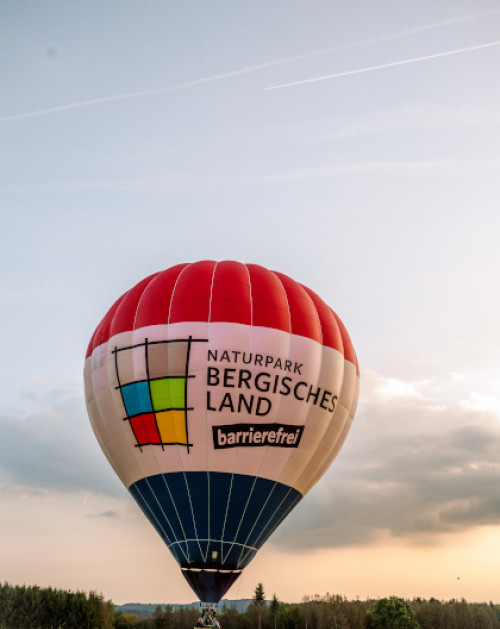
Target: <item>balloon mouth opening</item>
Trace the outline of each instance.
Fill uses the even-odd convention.
[[[226,567],[216,563],[194,563],[181,566],[182,573],[201,602],[206,603],[218,603],[227,591],[241,574],[243,569]]]

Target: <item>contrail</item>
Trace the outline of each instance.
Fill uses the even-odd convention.
[[[354,43],[337,45],[337,46],[307,53],[269,63],[269,65],[276,65],[293,61],[305,59],[314,56],[319,56],[342,50],[348,50],[373,44],[385,42],[401,38],[406,36],[440,28],[446,26],[471,21],[482,18],[500,14],[500,10],[497,9],[452,19],[401,31],[393,34],[369,39]]]
[[[318,50],[239,69],[198,79],[169,87],[126,93],[91,99],[29,112],[8,115],[0,117],[0,121],[8,121],[41,116],[111,102],[132,99],[147,96],[158,95],[181,90],[203,84],[243,75],[272,67],[306,59],[312,57],[325,55],[337,51],[351,49],[388,41],[421,32],[435,29],[450,25],[474,20],[499,14],[499,9],[453,19],[402,31],[394,34],[353,43],[340,45],[326,49]],[[276,89],[293,85],[287,84],[264,89]]]
[[[500,45],[500,40],[484,44],[462,48],[430,55],[422,56],[389,63],[346,71],[338,73],[288,83],[264,88],[264,90],[273,90],[291,87],[342,77],[398,66],[432,59],[447,56],[468,52]]]
[[[15,114],[0,117],[0,121],[14,120],[41,116],[63,111],[91,106],[104,103],[123,100],[127,100],[140,97],[163,94],[178,91],[199,85],[237,76],[257,71],[268,67],[285,63],[302,58],[302,56],[297,56],[286,59],[273,61],[215,75],[198,79],[169,87],[119,94],[94,99],[84,100],[68,104],[34,111]]]
[[[180,84],[163,88],[126,93],[93,99],[79,101],[77,102],[35,111],[16,114],[0,117],[0,121],[13,120],[41,116],[63,111],[95,105],[114,101],[127,100],[144,96],[157,95],[177,91],[205,83],[211,82],[254,71],[261,67],[265,67],[269,64],[263,64],[260,66],[253,66],[249,68],[238,70],[203,78]]]

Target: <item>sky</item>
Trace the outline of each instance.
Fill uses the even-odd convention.
[[[100,592],[115,602],[180,603],[195,600],[173,558],[112,471],[94,438],[86,413],[82,375],[85,352],[93,331],[114,300],[145,276],[184,261],[237,259],[280,271],[315,290],[341,316],[353,340],[361,368],[360,404],[350,435],[332,467],[269,540],[227,596],[248,599],[261,581],[267,594],[291,602],[308,595],[332,593],[361,598],[392,596],[500,602],[500,324],[500,213],[500,4],[493,0],[354,0],[348,3],[256,0],[84,2],[20,0],[0,5],[0,327],[0,581]]]

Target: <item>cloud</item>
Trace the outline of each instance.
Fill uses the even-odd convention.
[[[45,396],[45,408],[32,413],[16,413],[4,411],[0,415],[0,482],[29,490],[88,491],[109,495],[121,495],[121,486],[99,448],[91,429],[86,413],[83,396],[68,397],[59,391],[49,392]],[[43,408],[44,404],[39,402],[38,406]]]
[[[500,45],[500,40],[479,45],[466,47],[429,55],[421,56],[408,59],[351,70],[292,82],[272,86],[264,88],[265,91],[293,87],[343,77],[384,69],[392,67],[420,62],[442,57],[454,55]]]
[[[500,524],[500,500],[497,495],[500,476],[500,413],[474,408],[469,403],[477,394],[462,389],[463,398],[450,399],[450,387],[464,385],[451,376],[443,381],[404,382],[369,373],[365,374],[362,403],[343,451],[326,476],[299,505],[272,540],[278,546],[289,549],[305,549],[364,545],[389,538],[400,538],[413,545],[438,545],[445,535],[464,532],[480,526]]]
[[[366,545],[394,537],[412,545],[437,545],[447,535],[469,531],[477,527],[500,524],[500,501],[498,497],[500,474],[500,409],[488,404],[493,397],[472,389],[467,374],[450,373],[447,377],[408,381],[367,371],[363,373],[361,402],[352,430],[340,455],[324,478],[298,506],[271,539],[271,543],[286,550],[303,550]],[[81,395],[47,402],[45,410],[18,415],[3,413],[0,417],[0,491],[14,491],[35,495],[54,491],[71,495],[86,492],[110,498],[127,496],[98,447],[88,421]],[[118,517],[117,509],[91,510],[89,517],[104,520]]]
[[[110,510],[106,510],[106,511],[96,514],[90,514],[86,517],[95,518],[111,518],[111,519],[120,517],[119,516],[119,514],[115,511]]]

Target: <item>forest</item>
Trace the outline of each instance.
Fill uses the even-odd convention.
[[[395,596],[376,600],[349,600],[342,596],[333,594],[306,596],[298,603],[281,602],[275,594],[267,601],[262,584],[258,584],[252,601],[244,613],[224,603],[219,609],[217,616],[222,629],[500,629],[500,606],[492,603],[470,603],[464,600],[414,599],[410,601]],[[0,588],[0,629],[194,629],[201,612],[197,607],[160,605],[152,612],[127,613],[116,611],[113,602],[94,592],[86,593],[31,586],[13,586],[5,582]]]

